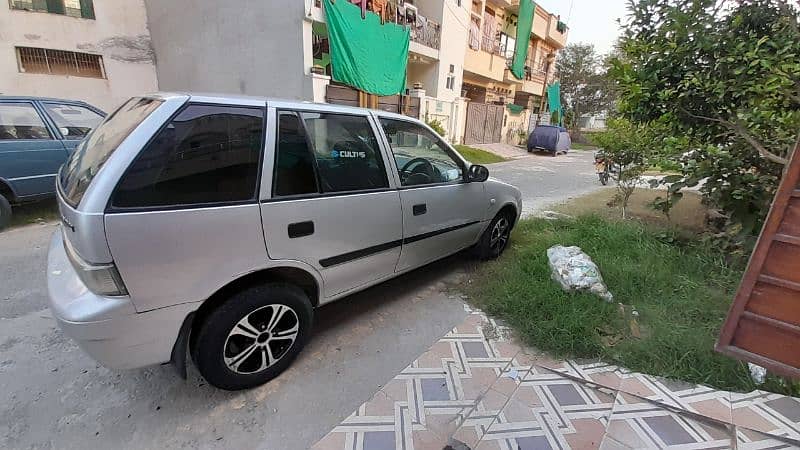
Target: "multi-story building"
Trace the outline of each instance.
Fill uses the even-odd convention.
[[[465,143],[512,142],[518,139],[519,131],[526,133],[530,128],[531,120],[536,120],[542,112],[544,93],[547,83],[553,81],[554,62],[557,51],[565,47],[568,28],[557,17],[537,5],[535,9],[531,37],[516,37],[516,27],[519,10],[519,0],[471,0],[469,42],[464,59],[463,93],[470,101],[464,139]],[[517,79],[508,68],[518,41],[523,39],[528,45],[527,58],[523,80]],[[508,104],[516,105],[509,108],[504,107]]]
[[[529,49],[524,79],[518,81],[507,69],[514,50],[519,0],[383,0],[382,20],[407,26],[411,31],[404,95],[382,97],[368,96],[331,79],[329,36],[321,0],[239,0],[234,9],[210,0],[109,0],[95,4],[92,0],[8,0],[9,8],[0,7],[0,57],[9,60],[0,66],[0,92],[9,94],[66,97],[84,100],[109,110],[129,96],[158,89],[237,93],[367,106],[393,110],[440,122],[449,141],[484,142],[513,141],[517,129],[526,128],[530,113],[538,112],[554,54],[566,41],[566,29],[557,17],[537,7],[531,37],[526,39]]]
[[[528,117],[540,107],[547,74],[556,50],[563,48],[566,38],[566,29],[555,16],[537,7],[531,36],[525,39],[529,46],[528,66],[523,81],[515,78],[506,70],[514,47],[519,0],[384,0],[383,20],[408,26],[411,31],[407,69],[407,98],[399,96],[369,100],[354,90],[332,81],[326,21],[321,0],[240,0],[234,8],[221,8],[219,2],[208,0],[146,0],[150,29],[158,62],[157,69],[160,89],[235,92],[394,109],[427,119],[440,121],[451,142],[466,142],[494,142],[513,139],[515,129],[527,127]],[[522,113],[504,109],[503,103],[513,103],[527,109]],[[476,139],[478,127],[493,131]],[[488,124],[490,114],[496,121]]]
[[[0,8],[0,94],[59,97],[83,100],[108,111],[132,95],[157,90],[155,63],[148,30],[146,16],[142,0],[107,0],[100,2],[89,0],[7,0]]]

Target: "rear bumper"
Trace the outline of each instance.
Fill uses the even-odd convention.
[[[182,304],[140,313],[136,312],[129,297],[103,297],[91,293],[82,282],[67,258],[63,243],[61,229],[54,234],[49,247],[47,277],[48,283],[49,305],[58,324],[65,334],[74,340],[86,353],[106,367],[117,369],[128,369],[168,362],[182,324],[187,315],[198,308],[199,303]]]

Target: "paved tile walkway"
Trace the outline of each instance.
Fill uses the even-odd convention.
[[[314,450],[443,450],[616,449],[658,448],[703,449],[775,449],[800,448],[800,399],[757,391],[745,394],[733,393],[632,372],[607,364],[588,361],[555,361],[542,354],[516,344],[507,330],[479,311],[469,310],[467,318],[408,366],[314,446]]]

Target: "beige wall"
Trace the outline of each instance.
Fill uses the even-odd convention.
[[[48,13],[11,10],[7,1],[0,0],[0,93],[8,95],[22,95],[45,96],[83,100],[109,112],[130,96],[158,90],[152,50],[143,0],[107,0],[94,2],[96,20],[78,18]],[[88,78],[72,76],[20,73],[15,46],[75,51],[102,55],[107,79]]]

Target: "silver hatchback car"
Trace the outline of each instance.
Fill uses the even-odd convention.
[[[220,388],[234,390],[260,385],[285,370],[310,337],[314,308],[472,246],[482,259],[497,257],[504,249],[521,210],[521,194],[515,187],[489,178],[486,167],[470,164],[425,124],[405,116],[367,109],[246,97],[163,93],[130,99],[89,135],[59,171],[58,196],[62,227],[52,238],[48,261],[48,286],[51,309],[61,328],[91,356],[108,367],[125,369],[172,361],[185,377],[187,351],[205,380]]]

